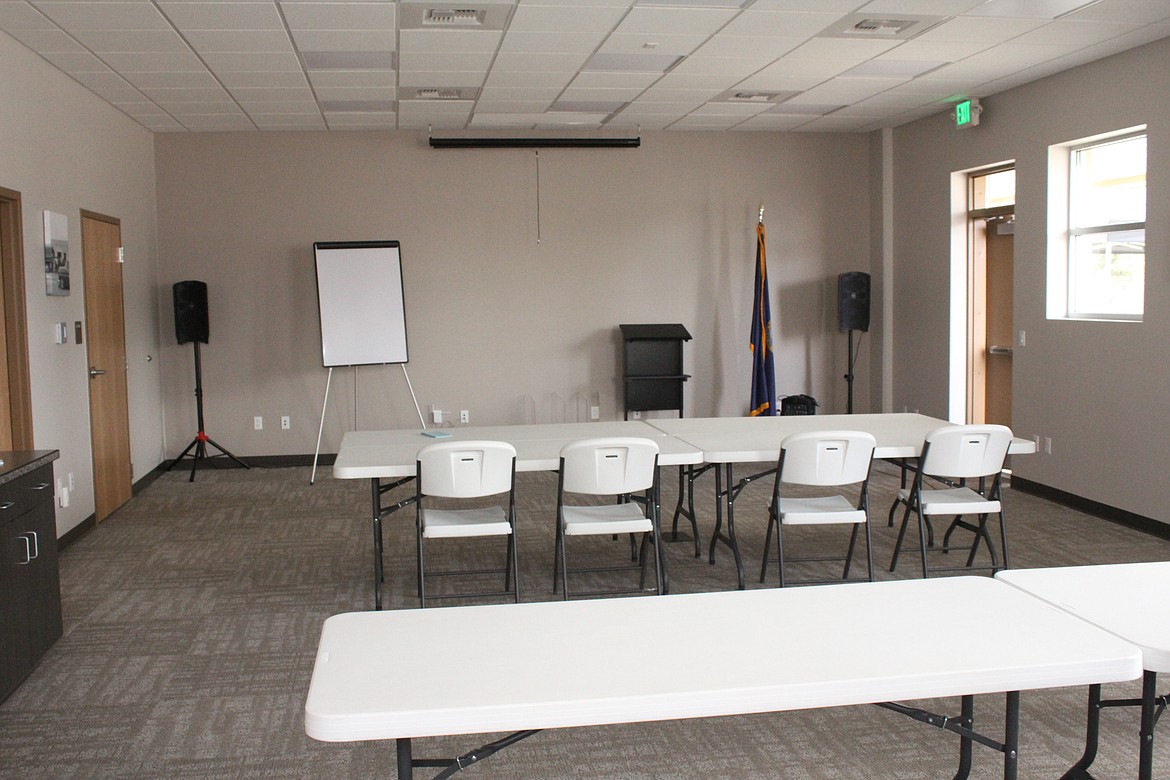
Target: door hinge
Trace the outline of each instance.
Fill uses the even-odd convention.
[[[125,259],[125,252],[124,247],[119,246],[117,253],[117,263],[124,263]]]

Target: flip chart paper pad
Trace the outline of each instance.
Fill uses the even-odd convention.
[[[371,241],[367,242],[319,242],[314,244],[323,365],[327,367],[408,362],[408,356],[400,250],[398,241]]]

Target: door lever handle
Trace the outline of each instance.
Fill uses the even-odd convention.
[[[1011,357],[1013,354],[1013,348],[1009,346],[990,346],[987,351],[989,355],[1007,356]]]
[[[89,375],[91,379],[96,377],[102,375],[106,374],[106,370],[98,369],[92,366],[89,369]]]

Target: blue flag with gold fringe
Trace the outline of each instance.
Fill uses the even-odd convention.
[[[761,217],[757,227],[757,245],[753,313],[750,341],[750,347],[753,354],[751,397],[749,416],[776,416],[776,394],[771,319],[766,266],[766,239],[761,208]]]

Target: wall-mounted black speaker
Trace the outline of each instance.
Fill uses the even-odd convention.
[[[838,294],[839,330],[843,332],[852,330],[867,332],[870,324],[870,274],[863,272],[848,272],[838,275]]]
[[[174,312],[176,336],[179,344],[193,342],[208,343],[209,329],[207,286],[203,281],[188,280],[175,283],[173,287]]]

